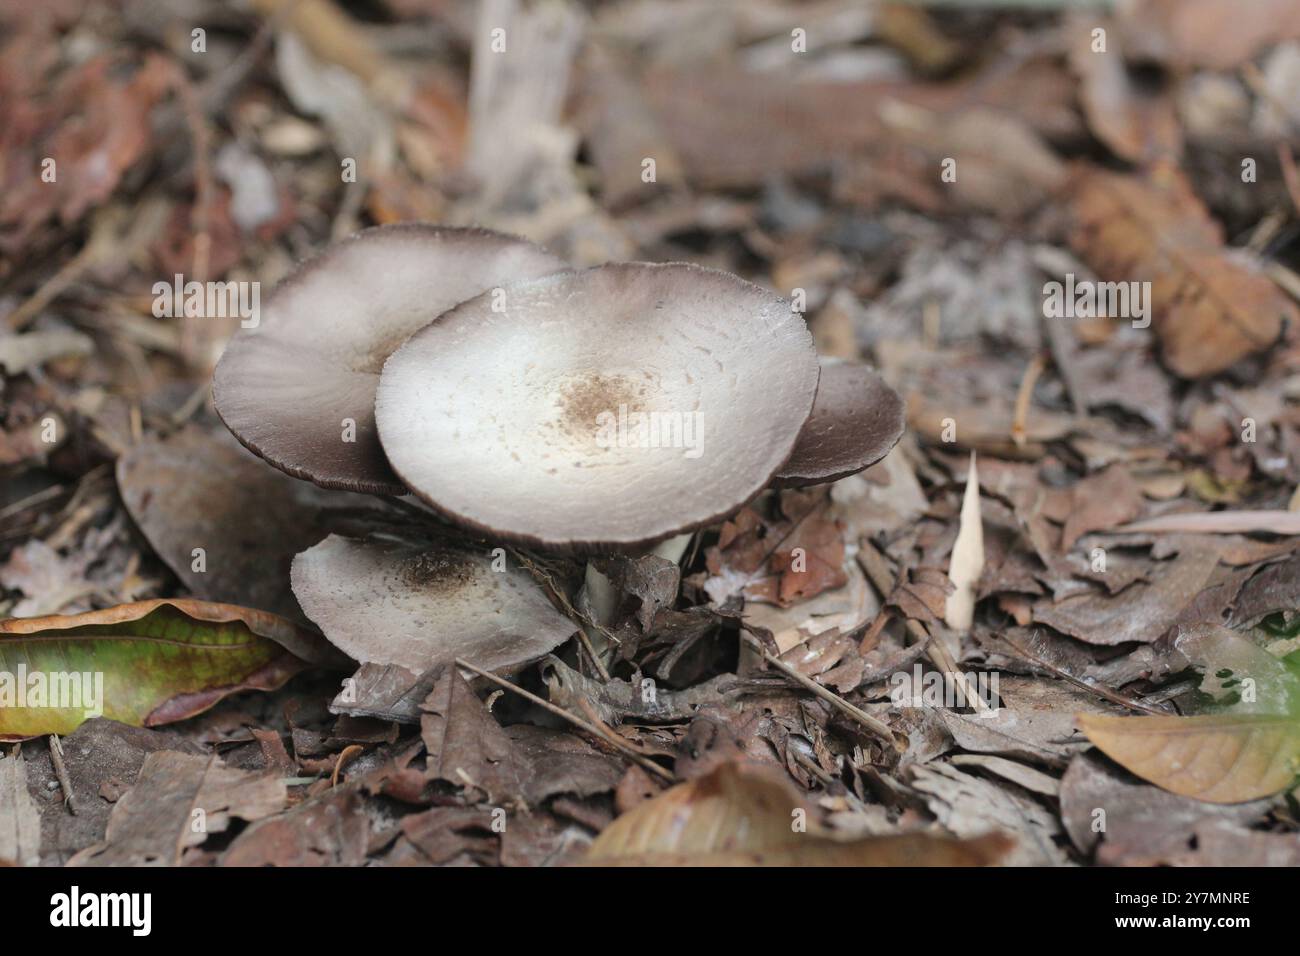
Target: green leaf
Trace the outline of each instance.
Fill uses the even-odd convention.
[[[339,655],[318,636],[277,615],[233,605],[180,599],[143,601],[80,614],[0,621],[0,741],[20,740],[39,735],[70,733],[86,719],[101,716],[136,726],[157,726],[199,714],[234,692],[276,689],[309,664],[342,665]]]

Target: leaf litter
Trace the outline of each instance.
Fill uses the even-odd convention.
[[[0,206],[0,609],[0,738],[26,741],[0,756],[0,863],[149,865],[972,864],[1296,865],[1300,841],[1289,803],[1298,762],[1296,489],[1300,479],[1295,169],[1284,144],[1297,130],[1290,90],[1300,4],[1274,0],[1245,12],[1212,1],[1128,3],[1105,20],[1113,45],[1094,51],[1087,17],[892,6],[877,18],[840,3],[819,12],[781,1],[750,17],[739,4],[695,15],[652,2],[515,11],[511,28],[546,38],[511,70],[479,70],[484,52],[455,12],[384,5],[364,27],[332,2],[278,18],[201,1],[190,12],[134,3],[88,56],[76,15],[2,14],[13,35],[0,51],[0,94],[15,110],[0,137],[6,188]],[[714,265],[804,302],[822,353],[870,363],[907,402],[908,434],[881,463],[824,486],[770,488],[672,553],[604,555],[588,564],[467,533],[411,499],[326,492],[259,463],[222,431],[209,406],[210,368],[236,321],[156,314],[152,284],[173,276],[273,285],[296,261],[360,227],[419,219],[515,231],[577,267],[628,258]],[[103,706],[23,707],[14,677],[56,652],[104,682]],[[209,17],[247,56],[174,57],[155,39]],[[792,66],[788,31],[822,14],[838,25]],[[457,56],[434,58],[391,38],[420,31]],[[586,598],[593,567],[612,584],[607,618]],[[339,190],[339,159],[360,155],[364,176]],[[29,173],[57,155],[58,189]],[[1088,293],[1054,312],[1053,285]],[[518,116],[533,130],[518,150]]]

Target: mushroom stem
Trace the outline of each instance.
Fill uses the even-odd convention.
[[[587,613],[596,624],[603,626],[611,624],[617,608],[618,593],[610,579],[589,562],[586,567],[583,592]],[[650,552],[674,563],[680,562],[693,536],[689,532],[669,538],[655,546]],[[599,627],[584,628],[593,649],[605,665],[610,664],[614,647]]]

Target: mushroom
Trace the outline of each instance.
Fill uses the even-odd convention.
[[[873,369],[861,363],[822,359],[819,387],[811,415],[802,430],[791,457],[776,474],[774,484],[780,487],[813,485],[834,481],[861,471],[882,459],[900,439],[905,427],[905,412],[903,400]]]
[[[542,275],[564,268],[566,264],[524,240],[481,229],[463,229],[411,224],[371,228],[339,243],[304,264],[278,286],[254,328],[241,330],[226,349],[214,373],[213,398],[220,417],[245,446],[284,472],[328,488],[383,494],[405,494],[405,489],[389,467],[374,430],[374,394],[383,362],[408,336],[457,303],[518,279]]]
[[[359,540],[333,535],[295,557],[291,570],[291,587],[305,613],[335,646],[363,664],[394,665],[418,675],[461,658],[480,668],[509,673],[546,656],[576,632],[577,626],[554,607],[534,579],[522,568],[505,566],[504,555],[496,567],[490,555],[445,542],[429,545],[381,539]]]
[[[786,462],[812,409],[819,375],[814,345],[805,323],[783,299],[727,273],[685,264],[621,263],[553,274],[508,286],[501,297],[482,295],[457,306],[409,338],[385,363],[375,400],[379,438],[395,472],[414,494],[454,521],[500,539],[567,553],[627,553],[718,521],[757,495]]]

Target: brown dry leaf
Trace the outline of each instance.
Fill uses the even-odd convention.
[[[1061,632],[1092,644],[1113,646],[1133,641],[1147,643],[1158,640],[1205,589],[1219,561],[1214,551],[1187,551],[1153,569],[1150,583],[1137,582],[1116,594],[1093,592],[1069,596],[1055,602],[1045,599],[1034,603],[1034,622],[1045,624]]]
[[[957,179],[949,186],[961,205],[1011,218],[1022,215],[1040,205],[1066,183],[1065,166],[1026,122],[1013,113],[990,109],[961,109],[954,113],[936,113],[887,98],[881,105],[880,116],[893,139],[921,148],[936,165],[949,157],[959,157]]]
[[[1201,802],[1136,782],[1094,753],[1076,755],[1060,782],[1060,803],[1062,823],[1078,851],[1094,856],[1100,865],[1166,865],[1179,861],[1222,865],[1220,855],[1207,853],[1195,838],[1202,827],[1219,823],[1230,824],[1238,834],[1249,833],[1244,827],[1254,824],[1267,813],[1268,800],[1225,806]],[[1099,829],[1099,810],[1104,812],[1104,829]]]
[[[465,788],[465,796],[497,803],[521,802],[533,806],[558,793],[574,793],[582,796],[613,790],[623,773],[623,759],[598,752],[578,738],[560,731],[520,724],[502,728],[455,668],[447,667],[423,705],[422,736],[428,755],[425,777]]]
[[[1084,167],[1075,184],[1073,204],[1076,227],[1070,235],[1073,246],[1105,281],[1150,281],[1149,311],[1167,365],[1182,378],[1196,378],[1220,372],[1248,355],[1268,348],[1278,337],[1284,321],[1300,322],[1300,312],[1244,252],[1225,249],[1221,230],[1181,174],[1169,168],[1147,179]]]
[[[365,862],[371,824],[362,804],[362,798],[354,786],[340,786],[301,804],[289,812],[262,820],[240,833],[219,859],[219,865],[243,867],[264,866],[359,866]]]
[[[8,757],[0,756],[0,862],[9,865],[35,865],[39,862],[41,838],[40,813],[30,795],[27,782],[26,761],[19,753]]]
[[[1171,792],[1211,803],[1240,803],[1275,794],[1291,784],[1300,768],[1300,720],[1288,715],[1206,715],[1186,717],[1118,717],[1081,713],[1077,718],[1079,725],[1098,748],[1130,771]]]
[[[1117,464],[1097,474],[1089,476],[1072,488],[1070,498],[1071,508],[1062,532],[1061,551],[1069,551],[1081,536],[1090,532],[1112,528],[1137,516],[1142,506],[1142,493],[1125,466]]]
[[[737,592],[748,601],[764,602],[786,607],[848,583],[848,576],[844,569],[845,551],[842,526],[831,514],[832,502],[825,485],[811,490],[789,489],[780,494],[780,517],[767,518],[748,507],[722,526],[717,545],[705,550],[709,577],[704,588],[718,605]]]
[[[104,843],[77,854],[68,865],[118,866],[179,865],[184,849],[202,844],[208,835],[226,831],[233,816],[252,822],[280,812],[287,801],[286,782],[275,774],[259,774],[227,767],[217,758],[173,752],[155,752],[146,757],[134,786],[117,803],[108,822]]]
[[[1095,17],[1080,16],[1071,26],[1069,41],[1069,63],[1081,80],[1080,99],[1090,127],[1096,136],[1120,157],[1133,163],[1146,164],[1158,159],[1177,160],[1183,151],[1182,133],[1173,98],[1166,89],[1136,82],[1131,75],[1122,52],[1113,41],[1104,51],[1093,50],[1092,31],[1097,26]]]
[[[370,504],[369,496],[326,491],[277,471],[237,444],[226,432],[212,433],[192,426],[163,439],[147,438],[118,459],[116,469],[117,485],[130,515],[159,556],[198,598],[234,603],[298,619],[303,616],[289,588],[289,571],[294,556],[327,536],[322,519],[328,508],[361,508]]]
[[[1293,0],[1251,0],[1235,3],[1218,0],[1143,0],[1143,2],[1118,5],[1126,46],[1144,57],[1179,67],[1201,67],[1213,70],[1229,70],[1239,65],[1267,47],[1300,36],[1300,4]]]
[[[832,836],[811,820],[803,833],[792,825],[808,811],[794,791],[770,768],[734,760],[637,806],[607,827],[592,845],[585,862],[600,865],[673,866],[973,866],[993,864],[1009,850],[1011,841],[1001,834],[992,834],[965,841],[916,834],[843,840]]]

